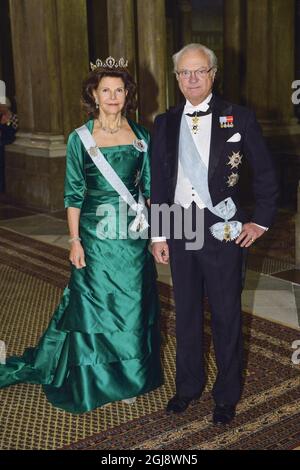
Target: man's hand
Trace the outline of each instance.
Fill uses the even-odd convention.
[[[265,230],[254,223],[247,223],[243,225],[242,231],[240,235],[236,240],[236,244],[240,244],[241,247],[245,247],[247,248],[251,246],[254,242],[264,234],[266,230]]]
[[[169,250],[167,242],[163,241],[161,242],[153,242],[152,247],[152,253],[157,263],[166,264],[168,264],[169,258]]]

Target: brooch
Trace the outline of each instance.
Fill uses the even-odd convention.
[[[237,152],[233,152],[232,150],[232,155],[228,157],[229,159],[229,163],[228,161],[227,165],[230,165],[231,169],[238,168],[242,161],[242,156],[239,151]]]
[[[148,146],[144,140],[142,139],[137,139],[133,141],[133,145],[138,151],[143,152],[147,151],[148,147]]]
[[[88,152],[91,157],[97,157],[98,155],[98,147],[96,146],[92,147],[90,147]]]

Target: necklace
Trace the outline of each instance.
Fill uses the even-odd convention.
[[[113,129],[107,128],[103,126],[101,121],[99,118],[98,120],[100,127],[100,129],[103,130],[103,131],[108,133],[113,134],[117,133],[121,128],[122,122],[120,125]]]

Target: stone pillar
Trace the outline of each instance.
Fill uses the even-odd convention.
[[[291,98],[292,92],[291,85],[295,77],[295,0],[279,0],[273,1],[261,0],[257,2],[251,1],[247,2],[247,36],[246,91],[247,103],[256,110],[257,116],[262,124],[265,135],[271,137],[277,148],[281,144],[287,146],[287,140],[280,142],[279,136],[289,136],[290,145],[299,141],[300,128],[294,116],[294,110]],[[292,151],[293,144],[289,150]]]
[[[192,42],[192,8],[191,1],[189,0],[179,0],[178,7],[179,5],[180,17],[180,23],[181,37],[181,41],[182,47]]]
[[[65,157],[65,139],[69,132],[85,120],[80,108],[81,83],[88,72],[88,55],[86,5],[85,0],[10,0],[11,21],[16,92],[16,96],[20,127],[15,143],[7,147],[6,170],[7,194],[14,202],[46,210],[55,210],[63,207],[63,188]]]
[[[58,40],[60,70],[63,106],[62,110],[63,120],[63,130],[65,136],[79,124],[81,124],[85,117],[81,110],[80,102],[80,98],[82,82],[86,77],[89,71],[88,31],[87,26],[86,0],[56,0],[56,2],[50,1],[50,3],[56,3],[57,27],[54,31],[54,39]],[[55,76],[53,70],[53,77]]]
[[[245,93],[243,85],[243,81],[245,64],[245,37],[246,27],[245,23],[246,3],[242,0],[226,0],[223,4],[224,32],[223,41],[224,39],[224,59],[223,82],[224,98],[235,103],[240,103],[244,102],[244,97]]]
[[[9,15],[9,0],[2,0],[0,3],[0,80],[4,80],[6,84],[6,93],[10,100],[13,100],[15,93],[14,82],[14,78],[12,58],[12,52],[11,35]]]
[[[296,22],[295,39],[295,80],[300,79],[300,0],[296,0],[296,17],[295,24]],[[300,104],[299,104],[295,106],[295,113],[299,120],[300,118]]]
[[[107,11],[108,33],[108,50],[110,55],[117,59],[123,57],[127,59],[129,63],[129,69],[134,76],[136,76],[135,49],[135,38],[134,5],[133,0],[107,0]]]
[[[166,86],[166,25],[165,4],[165,0],[153,0],[151,1],[137,0],[137,16],[140,20],[138,22],[138,52],[139,62],[138,66],[139,88],[139,121],[148,128],[150,128],[156,115],[166,110],[166,97],[167,93]]]
[[[300,267],[300,180],[298,184],[297,201],[297,213],[295,217],[295,248],[296,254],[295,252],[296,258],[296,265],[299,269]]]
[[[89,48],[90,56],[90,60],[94,63],[97,58],[104,59],[109,56],[108,49],[108,30],[107,7],[107,0],[87,0],[88,31]]]

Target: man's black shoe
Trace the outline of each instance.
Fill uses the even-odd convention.
[[[201,395],[199,395],[191,397],[182,397],[177,394],[175,396],[170,399],[168,403],[166,408],[166,412],[169,414],[173,413],[176,414],[184,412],[188,407],[191,402],[191,401],[199,399]]]
[[[224,425],[228,424],[232,421],[235,416],[235,406],[233,405],[220,404],[216,404],[213,414],[213,423],[216,425]]]

